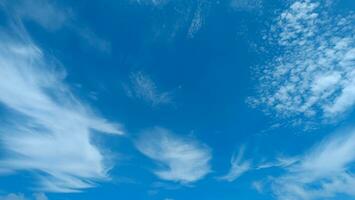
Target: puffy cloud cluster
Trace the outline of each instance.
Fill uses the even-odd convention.
[[[318,118],[327,121],[335,119],[352,109],[355,103],[355,34],[354,15],[347,16],[331,17],[324,11],[322,2],[307,0],[301,0],[295,2],[287,9],[281,13],[275,24],[271,29],[269,40],[272,44],[276,44],[271,47],[274,58],[264,67],[259,72],[259,79],[260,83],[259,92],[259,98],[254,99],[251,103],[266,105],[268,111],[273,110],[281,116],[294,117]]]

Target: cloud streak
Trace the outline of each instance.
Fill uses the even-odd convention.
[[[65,71],[56,60],[49,57],[37,46],[31,40],[24,30],[18,27],[15,31],[0,32],[0,80],[0,105],[7,111],[2,113],[5,120],[1,122],[0,137],[0,142],[5,154],[0,160],[0,171],[14,172],[19,171],[29,171],[35,173],[38,178],[38,190],[57,192],[73,192],[93,186],[95,181],[109,178],[107,174],[110,168],[107,157],[103,155],[102,149],[98,148],[91,139],[92,130],[119,135],[123,133],[118,125],[113,124],[96,115],[89,106],[83,103],[71,93],[69,86],[65,82]]]
[[[232,182],[245,173],[258,171],[264,173],[267,178],[260,181],[256,181],[252,182],[252,187],[260,193],[268,191],[274,195],[278,200],[307,200],[330,199],[337,198],[341,196],[355,197],[354,186],[355,188],[355,178],[354,174],[355,170],[355,129],[345,129],[334,134],[313,146],[304,153],[294,157],[279,157],[273,162],[265,162],[253,165],[248,161],[243,161],[243,147],[236,156],[231,159],[232,166],[228,174],[219,179]],[[268,175],[271,171],[272,175]]]
[[[37,23],[48,30],[55,31],[62,27],[71,19],[72,15],[70,10],[61,8],[53,2],[46,0],[17,0],[11,1],[5,0],[5,5],[9,11],[20,19],[24,19],[31,20]]]
[[[149,5],[154,7],[156,11],[163,15],[170,16],[165,19],[157,18],[156,24],[153,25],[153,38],[158,39],[160,43],[163,38],[169,42],[179,35],[183,35],[188,39],[193,39],[203,27],[206,23],[206,19],[209,15],[210,10],[216,2],[205,0],[198,0],[194,1],[184,0],[180,1],[162,0],[155,1],[151,0],[136,0],[135,2],[142,5]]]
[[[257,10],[262,8],[262,0],[232,0],[231,3],[231,7],[236,10],[239,11],[252,11]]]
[[[252,169],[251,162],[249,161],[244,161],[243,159],[245,148],[246,147],[241,147],[238,153],[238,154],[233,155],[231,159],[231,167],[228,173],[227,174],[217,179],[227,181],[229,182],[233,182],[234,181],[242,175]]]
[[[137,149],[146,156],[156,161],[157,163],[162,165],[161,168],[154,171],[155,175],[164,180],[178,182],[184,184],[192,183],[201,179],[211,171],[209,162],[212,156],[209,148],[205,145],[191,138],[183,137],[173,134],[169,130],[158,127],[153,129],[143,132],[141,137],[137,140],[136,145]]]
[[[205,18],[207,17],[212,3],[207,1],[202,0],[198,0],[197,2],[196,0],[196,7],[193,13],[193,16],[191,20],[190,25],[187,32],[187,37],[190,38],[194,38],[194,37],[200,30],[204,24],[206,20]]]
[[[107,41],[101,38],[89,28],[78,23],[75,18],[77,18],[74,13],[71,9],[61,5],[57,1],[43,0],[4,0],[0,5],[15,19],[21,21],[21,23],[28,21],[32,21],[38,24],[45,29],[52,32],[59,30],[63,28],[68,28],[75,33],[84,41],[89,45],[96,48],[101,51],[107,53],[111,53],[111,44]]]
[[[27,197],[26,196],[22,194],[17,194],[11,193],[9,194],[8,194],[4,196],[0,196],[0,200],[32,200],[30,199],[37,200],[48,200],[47,196],[45,194],[41,193],[37,193],[33,194],[33,198]]]
[[[286,172],[282,176],[274,178],[272,182],[272,189],[275,195],[280,199],[305,200],[322,199],[333,198],[339,195],[347,195],[355,198],[355,192],[353,188],[355,187],[354,167],[355,161],[355,129],[350,129],[339,133],[327,139],[320,143],[300,157],[298,161],[284,168]]]

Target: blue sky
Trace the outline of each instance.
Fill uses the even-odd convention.
[[[201,0],[103,0],[99,1],[41,0],[0,0],[0,200],[95,200],[99,199],[172,200],[233,200],[237,199],[264,200],[355,200],[355,13],[355,0],[231,0],[223,1]]]

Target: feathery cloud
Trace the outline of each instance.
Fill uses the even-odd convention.
[[[133,0],[139,4],[149,5],[158,6],[163,5],[170,1],[171,0]]]
[[[144,72],[135,72],[137,73],[132,73],[130,76],[130,82],[131,84],[129,86],[125,85],[125,89],[128,96],[132,98],[135,98],[140,99],[144,101],[153,106],[163,105],[166,104],[171,104],[172,102],[171,92],[163,92],[159,91],[157,86],[155,82],[148,75],[143,73]]]
[[[61,7],[54,2],[56,1],[40,0],[5,0],[3,4],[6,7],[7,11],[21,20],[29,20],[33,21],[37,23],[48,30],[54,31],[62,27],[71,20],[72,14],[70,9],[66,9]]]
[[[33,198],[27,197],[26,198],[24,194],[17,194],[12,193],[8,194],[4,196],[0,196],[0,200],[33,200],[31,199],[36,200],[48,200],[47,196],[43,193],[37,193],[33,194]]]
[[[244,145],[243,147],[241,147],[238,153],[239,154],[234,154],[231,159],[231,167],[229,171],[226,175],[223,176],[218,178],[218,179],[223,180],[230,182],[232,182],[248,171],[252,169],[251,162],[249,161],[244,161],[243,158],[245,149]]]
[[[252,182],[252,187],[260,193],[265,191],[269,191],[273,193],[278,200],[314,200],[335,198],[339,196],[344,196],[355,197],[355,193],[353,189],[355,184],[355,129],[346,129],[335,134],[320,142],[303,154],[295,157],[278,157],[276,161],[263,163],[251,166],[250,161],[246,161],[242,162],[243,148],[239,153],[235,162],[232,163],[232,167],[229,174],[225,176],[224,180],[233,181],[247,171],[264,171],[272,168],[278,170],[278,175],[269,175],[266,179]],[[233,163],[237,163],[235,166],[233,170]]]
[[[158,18],[156,22],[153,26],[153,30],[154,34],[153,38],[157,39],[163,37],[169,41],[170,41],[174,38],[179,34],[184,35],[189,39],[193,39],[196,35],[204,25],[209,14],[210,9],[215,2],[207,0],[198,0],[194,1],[184,0],[179,1],[163,0],[133,0],[137,3],[143,5],[149,5],[160,9],[157,9],[157,12],[161,12],[165,15],[170,15],[167,19]]]
[[[4,151],[4,156],[0,158],[0,171],[14,172],[19,171],[27,171],[34,172],[39,178],[39,190],[59,192],[72,192],[89,187],[93,187],[96,180],[108,179],[107,173],[110,168],[104,155],[91,139],[92,130],[119,135],[123,133],[119,126],[111,123],[96,115],[89,106],[84,104],[72,94],[64,79],[66,74],[56,61],[48,56],[37,46],[31,40],[24,30],[21,34],[19,28],[14,31],[0,31],[0,80],[0,105],[8,111],[2,114],[5,120],[1,122],[0,137],[0,143]]]
[[[355,159],[355,130],[353,129],[341,132],[331,137],[320,143],[301,157],[300,157],[298,161],[284,168],[285,172],[282,176],[274,178],[272,182],[272,190],[279,199],[305,200],[324,199],[335,197],[338,195],[347,195],[355,198],[355,193],[354,189],[355,185],[354,169]]]
[[[209,148],[205,145],[191,138],[183,137],[176,135],[166,129],[157,127],[143,132],[141,137],[136,142],[136,146],[139,151],[163,166],[162,168],[154,171],[155,174],[160,178],[164,180],[179,182],[183,184],[191,183],[201,179],[211,171],[209,162],[212,156]]]
[[[201,29],[205,22],[205,19],[207,16],[211,6],[211,2],[202,0],[198,0],[197,2],[196,0],[196,7],[194,11],[193,16],[191,20],[190,26],[189,26],[187,34],[188,38],[193,38],[198,32]]]
[[[0,2],[0,7],[2,6],[4,10],[10,14],[15,19],[22,23],[29,20],[34,22],[38,24],[45,29],[49,31],[56,31],[62,28],[66,27],[75,33],[81,38],[89,45],[96,48],[101,51],[107,53],[111,51],[111,43],[105,40],[100,37],[88,27],[81,25],[75,20],[76,16],[72,9],[66,7],[60,4],[56,1],[44,0],[5,0],[2,2]]]
[[[262,7],[262,0],[231,0],[231,5],[235,10],[242,11],[252,11],[257,9],[261,9]]]

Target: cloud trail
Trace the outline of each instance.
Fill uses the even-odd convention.
[[[240,176],[249,171],[252,170],[252,166],[250,161],[244,161],[243,158],[245,149],[244,145],[243,147],[241,147],[238,153],[238,154],[233,155],[231,159],[231,167],[229,171],[226,175],[223,176],[218,178],[220,180],[224,180],[230,182],[232,182],[239,178]]]
[[[286,166],[282,167],[285,171],[281,176],[272,178],[272,190],[277,197],[281,200],[285,199],[300,200],[310,200],[334,198],[340,195],[346,195],[350,197],[355,197],[355,193],[354,189],[355,185],[354,169],[355,159],[355,129],[348,129],[338,133],[327,139],[321,142],[301,156],[299,157],[298,161]]]
[[[20,171],[27,171],[32,172],[38,177],[37,190],[56,192],[73,192],[95,186],[95,181],[109,179],[108,172],[111,167],[107,158],[103,153],[103,149],[98,147],[92,139],[92,130],[119,135],[123,133],[119,125],[111,123],[94,113],[91,108],[73,94],[65,80],[66,72],[57,61],[49,56],[33,43],[30,37],[19,23],[15,29],[0,32],[0,106],[6,111],[0,114],[5,120],[1,122],[0,137],[0,144],[4,151],[4,155],[0,159],[0,171],[8,173]]]

